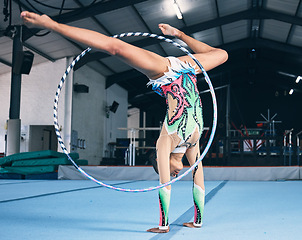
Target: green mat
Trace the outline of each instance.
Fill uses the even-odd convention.
[[[14,161],[11,166],[32,166],[59,165],[70,165],[72,164],[71,161],[66,158],[47,158],[45,159],[40,159],[26,160]],[[73,160],[79,165],[88,165],[88,161],[87,160],[83,160],[77,159],[79,160]]]
[[[6,157],[2,158],[0,158],[0,166],[12,166],[13,162],[27,160],[42,159],[59,158],[63,158],[67,159],[67,156],[63,153],[58,152],[50,150],[46,150],[46,151],[27,152],[10,155]],[[71,158],[74,160],[80,159],[79,158],[79,154],[77,153],[70,153]]]
[[[59,165],[71,165],[71,162],[64,153],[56,152],[57,151],[45,150],[47,151],[28,152],[20,153],[11,155],[0,159],[0,174],[10,173],[26,175],[31,174],[38,174],[49,173],[57,171]],[[71,158],[79,165],[88,165],[88,160],[79,159],[79,153],[70,153]]]
[[[55,172],[56,170],[56,166],[34,166],[32,167],[10,167],[0,168],[0,174],[7,173],[12,173],[26,175],[31,174],[35,174],[48,173]]]

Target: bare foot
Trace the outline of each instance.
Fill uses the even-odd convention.
[[[169,226],[168,229],[164,230],[159,229],[159,227],[155,227],[157,228],[152,228],[147,230],[148,232],[159,233],[168,233],[169,231]]]
[[[172,36],[179,37],[181,33],[178,29],[173,27],[168,24],[160,24],[158,25],[163,34],[166,35]]]
[[[55,22],[47,16],[45,15],[41,15],[41,16],[35,13],[30,12],[26,11],[23,11],[21,14],[21,19],[22,19],[24,24],[28,27],[46,28],[50,28]]]
[[[187,223],[183,223],[183,226],[191,228],[199,228],[201,227],[194,226],[193,222],[189,222]]]

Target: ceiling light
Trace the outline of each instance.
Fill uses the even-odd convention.
[[[183,17],[179,7],[177,3],[175,2],[177,1],[173,1],[173,6],[178,19],[182,19]]]
[[[289,95],[292,95],[294,91],[295,90],[291,89],[290,88]]]
[[[296,81],[296,83],[299,83],[300,80],[302,80],[302,77],[301,76],[297,76]]]
[[[295,78],[296,76],[297,75],[287,73],[280,71],[277,72],[280,74],[286,76]]]

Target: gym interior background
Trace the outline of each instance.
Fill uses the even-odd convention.
[[[0,100],[1,104],[0,121],[0,154],[4,156],[20,152],[32,152],[49,150],[61,151],[57,143],[53,126],[53,101],[58,84],[67,66],[86,47],[64,38],[56,34],[20,26],[19,9],[45,13],[62,23],[96,30],[110,36],[124,32],[134,31],[149,32],[159,34],[158,23],[164,22],[176,27],[197,39],[228,51],[229,57],[228,62],[208,73],[216,90],[218,109],[218,124],[214,141],[203,162],[205,166],[286,166],[301,165],[301,102],[302,10],[301,0],[280,1],[276,0],[215,0],[193,1],[180,0],[174,1],[164,0],[91,1],[93,5],[81,0],[66,1],[63,11],[52,6],[61,6],[61,0],[52,0],[43,5],[36,2],[20,0],[21,1],[4,1],[4,6],[0,21]],[[65,144],[70,152],[76,153],[90,165],[149,165],[149,157],[153,153],[161,124],[166,111],[163,99],[146,87],[147,79],[139,73],[118,60],[99,52],[93,52],[88,54],[77,64],[74,71],[69,75],[60,98],[59,107],[59,123]],[[206,129],[201,139],[201,148],[206,144],[211,128],[212,116],[211,98],[203,76],[199,76],[198,86],[201,94]],[[184,54],[172,45],[147,38],[130,38],[125,40],[165,56]],[[14,128],[16,119],[18,144],[10,149],[10,127]],[[183,15],[181,19],[177,18],[172,6],[175,2]]]

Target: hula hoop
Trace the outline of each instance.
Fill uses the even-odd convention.
[[[76,57],[66,70],[61,79],[57,89],[56,94],[54,101],[54,125],[58,141],[63,151],[76,169],[82,174],[89,179],[100,185],[113,190],[125,192],[146,192],[156,190],[167,186],[178,181],[184,177],[196,167],[202,160],[208,151],[213,140],[215,134],[217,123],[217,106],[215,92],[211,82],[208,75],[202,66],[199,62],[188,50],[172,40],[159,35],[147,33],[137,32],[131,32],[127,33],[123,33],[118,35],[114,35],[113,38],[132,37],[138,37],[137,36],[154,38],[160,40],[170,43],[177,47],[193,59],[198,66],[201,70],[209,87],[212,98],[213,108],[213,117],[212,130],[207,144],[199,159],[188,169],[182,174],[168,182],[160,185],[146,188],[142,189],[138,189],[122,188],[113,186],[100,181],[96,179],[87,173],[80,167],[76,163],[70,156],[65,146],[61,136],[58,121],[58,109],[59,97],[66,78],[69,73],[73,68],[78,61],[87,53],[91,51],[89,47]]]

